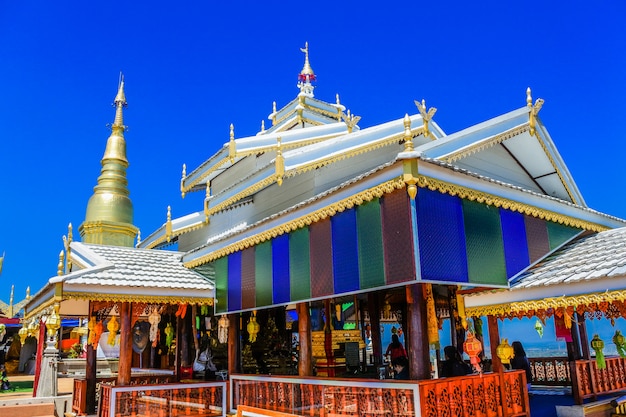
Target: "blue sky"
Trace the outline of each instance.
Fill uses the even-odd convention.
[[[179,196],[182,163],[191,171],[228,140],[230,122],[234,124],[236,138],[256,134],[275,100],[279,108],[297,95],[296,77],[304,61],[299,48],[309,41],[311,65],[318,76],[316,97],[334,103],[336,93],[351,112],[362,117],[360,125],[366,127],[417,112],[412,100],[426,98],[427,105],[439,108],[434,119],[448,134],[525,105],[525,88],[546,101],[540,115],[590,207],[626,219],[626,207],[621,185],[626,178],[620,160],[626,149],[626,71],[625,3],[616,1],[582,2],[495,1],[473,2],[279,2],[45,1],[0,1],[0,78],[2,85],[0,150],[0,252],[7,252],[0,283],[0,299],[7,301],[13,284],[19,301],[29,285],[35,293],[55,273],[63,237],[71,221],[76,238],[100,170],[100,161],[114,115],[112,104],[121,70],[125,75],[128,106],[125,114],[129,182],[136,223],[145,237],[165,221],[168,204],[174,217],[202,210],[202,195]]]

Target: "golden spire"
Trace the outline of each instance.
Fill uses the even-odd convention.
[[[231,122],[230,126],[229,145],[228,150],[229,148],[229,159],[231,163],[233,163],[236,156],[236,146],[234,132],[234,126]]]
[[[305,77],[308,76],[313,80],[315,79],[315,75],[313,70],[310,65],[309,60],[309,53],[308,42],[305,42],[305,48],[300,48],[300,49],[304,54],[305,52],[305,62],[303,68],[300,73],[300,75]]]
[[[116,109],[114,122],[111,127],[112,132],[108,139],[103,157],[101,161],[101,173],[94,188],[94,193],[88,202],[85,220],[79,229],[82,240],[87,243],[93,243],[132,247],[138,229],[133,225],[133,208],[127,185],[126,170],[129,165],[126,155],[126,145],[124,134],[126,127],[123,122],[123,108],[127,106],[124,90],[124,79],[121,73],[117,94],[114,101],[114,105]]]
[[[298,76],[298,86],[301,92],[310,96],[313,96],[313,90],[314,88],[311,82],[316,80],[316,76],[313,70],[310,65],[309,60],[309,53],[308,42],[305,43],[305,48],[300,48],[301,51],[305,53],[305,60],[303,68]]]
[[[186,165],[187,164],[183,163],[182,170],[182,175],[180,183],[180,189],[182,198],[184,198],[186,194],[184,188],[184,182],[186,178],[187,174],[186,173]]]

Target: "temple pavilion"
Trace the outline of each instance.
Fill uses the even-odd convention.
[[[409,112],[383,124],[368,126],[338,98],[329,102],[315,97],[316,80],[306,44],[295,98],[279,109],[274,102],[266,124],[254,136],[236,137],[234,125],[223,145],[190,172],[183,164],[180,194],[204,193],[203,206],[177,218],[168,210],[166,222],[133,248],[136,233],[125,177],[126,161],[122,112],[125,102],[122,83],[116,99],[116,117],[102,163],[102,172],[80,229],[82,242],[68,242],[56,276],[27,304],[27,318],[56,314],[89,317],[95,327],[120,317],[119,385],[130,384],[132,363],[138,359],[128,338],[132,327],[156,313],[161,319],[153,346],[163,349],[167,322],[175,322],[177,345],[174,361],[150,362],[150,367],[171,369],[175,380],[197,376],[188,369],[195,353],[209,345],[230,381],[229,407],[250,405],[310,415],[367,413],[358,407],[391,407],[393,416],[453,408],[452,416],[467,403],[466,395],[485,395],[475,402],[490,409],[479,415],[529,415],[525,377],[521,372],[503,373],[492,342],[493,376],[433,381],[440,358],[437,350],[443,321],[448,321],[453,345],[474,357],[479,353],[473,341],[475,329],[467,328],[464,304],[468,290],[499,294],[533,265],[582,235],[595,235],[626,226],[626,221],[589,208],[539,115],[544,100],[533,101],[529,88],[521,107],[451,134],[435,123],[436,109],[420,99]],[[394,386],[371,382],[387,376],[384,356],[388,332],[400,335],[408,353],[411,384]],[[93,348],[87,348],[88,395],[91,399],[95,385]],[[369,394],[384,389],[392,399],[378,405],[361,398],[365,386]],[[297,379],[281,379],[279,375],[297,375]],[[293,388],[300,394],[282,395]]]

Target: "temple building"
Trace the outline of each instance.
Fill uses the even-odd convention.
[[[116,117],[102,162],[102,171],[80,230],[82,242],[73,242],[70,227],[58,273],[25,307],[29,321],[52,316],[90,318],[90,332],[105,325],[119,349],[118,386],[131,385],[134,368],[171,370],[171,379],[180,383],[209,376],[209,367],[199,371],[200,353],[212,352],[206,361],[216,360],[212,376],[229,377],[229,390],[215,382],[200,415],[219,415],[240,405],[311,415],[368,415],[361,407],[394,415],[435,415],[445,408],[453,415],[469,401],[490,409],[479,415],[529,415],[526,378],[522,371],[504,372],[496,352],[497,334],[491,334],[492,364],[478,365],[482,339],[468,318],[494,303],[493,296],[472,294],[505,294],[512,303],[521,301],[510,289],[511,283],[524,282],[536,264],[581,237],[606,234],[626,225],[626,221],[589,208],[539,115],[544,100],[533,101],[529,88],[521,107],[451,134],[435,122],[436,109],[417,99],[413,111],[388,122],[368,127],[336,95],[334,101],[323,101],[314,95],[316,78],[306,45],[295,98],[279,109],[276,104],[256,135],[237,138],[233,124],[222,146],[189,173],[183,164],[180,190],[183,198],[193,192],[205,193],[202,208],[175,218],[169,210],[165,223],[134,247],[136,234],[125,173],[127,166],[122,112],[126,103],[122,81],[116,99]],[[477,374],[460,380],[449,378],[437,380],[443,321],[448,323],[450,343],[469,355]],[[379,381],[390,376],[385,349],[393,333],[406,346],[411,383],[395,385]],[[158,316],[151,348],[139,353],[128,336]],[[93,402],[96,383],[96,343],[88,345],[84,397]],[[192,396],[173,400],[167,388],[159,387],[147,400],[155,408],[183,404],[189,409]],[[105,412],[117,413],[126,391],[105,385]],[[210,402],[229,391],[229,400],[218,407]],[[176,340],[173,360],[169,355],[173,336]],[[133,396],[127,407],[142,407]],[[490,316],[490,333],[496,318]],[[108,326],[119,319],[120,327]]]

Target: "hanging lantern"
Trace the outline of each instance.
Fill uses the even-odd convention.
[[[475,335],[471,332],[468,332],[465,342],[463,344],[464,351],[469,355],[471,364],[472,364],[477,372],[481,372],[482,370],[479,364],[480,360],[478,355],[482,350],[482,345],[480,341],[473,336]]]
[[[218,322],[218,339],[221,344],[227,343],[228,339],[228,337],[229,319],[225,316],[227,315],[222,315]]]
[[[47,327],[47,332],[50,339],[53,339],[56,334],[56,333],[61,326],[61,319],[56,310],[54,310],[52,314],[48,317],[45,323],[46,329]]]
[[[38,333],[38,326],[35,319],[32,319],[27,328],[28,336],[30,336],[37,337]]]
[[[543,325],[539,319],[537,319],[535,323],[534,327],[538,334],[539,334],[540,338],[542,338],[544,330],[544,329]]]
[[[603,351],[604,347],[604,342],[596,333],[591,341],[591,346],[594,350],[596,354],[596,361],[598,370],[606,369],[606,363],[604,357]]]
[[[158,326],[161,320],[161,316],[158,312],[156,308],[154,308],[148,317],[148,321],[150,324],[149,340],[152,342],[152,346],[155,347],[157,343],[159,334],[158,330]],[[200,317],[196,317],[197,320]]]
[[[172,345],[172,344],[174,337],[174,329],[171,323],[172,322],[168,322],[165,329],[166,339],[166,345],[169,349]]]
[[[101,336],[103,332],[104,328],[103,324],[102,322],[98,322],[94,324],[93,331],[92,330],[93,336],[92,343],[91,343],[94,349],[95,350],[96,350]]]
[[[88,336],[88,342],[86,342],[90,345],[93,345],[94,341],[95,335],[94,331],[96,323],[96,319],[94,315],[89,319],[87,327],[89,331]]]
[[[107,325],[107,330],[109,331],[109,335],[107,341],[107,343],[111,346],[115,346],[117,333],[120,327],[119,323],[117,321],[116,316],[112,316]]]
[[[26,325],[24,323],[18,333],[18,334],[20,338],[22,346],[25,343],[26,339],[28,336],[28,330]]]
[[[260,326],[256,320],[256,311],[253,311],[252,316],[251,314],[250,320],[247,326],[247,330],[249,335],[249,339],[248,340],[252,343],[256,341],[257,334],[259,333],[260,327]]]
[[[510,364],[510,360],[514,357],[514,349],[509,344],[507,338],[503,338],[500,344],[497,346],[496,351],[497,356],[500,358],[502,364]]]
[[[612,339],[614,344],[616,345],[617,351],[619,355],[623,358],[626,357],[626,337],[622,334],[620,330],[616,330],[614,335]]]

